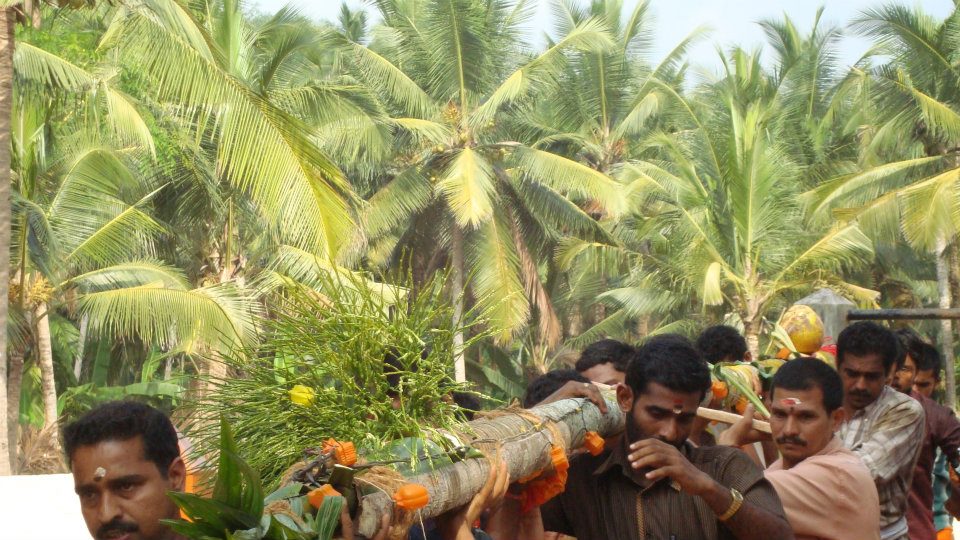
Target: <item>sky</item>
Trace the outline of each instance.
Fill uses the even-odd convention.
[[[655,19],[652,61],[657,61],[697,27],[706,26],[711,31],[690,53],[691,63],[705,73],[715,73],[720,67],[716,45],[721,44],[726,48],[735,43],[750,49],[761,46],[765,36],[756,21],[789,15],[802,31],[809,30],[818,7],[825,4],[823,22],[846,28],[850,20],[866,9],[888,3],[892,0],[650,0]],[[341,0],[248,0],[249,6],[264,12],[272,12],[287,4],[295,5],[305,14],[317,20],[334,20],[340,8]],[[843,66],[854,64],[868,48],[868,41],[854,36],[844,36],[838,50],[838,58]],[[538,13],[531,25],[529,36],[532,43],[541,43],[543,33],[550,30],[552,25],[549,9],[550,0],[539,0]],[[953,10],[953,0],[897,0],[902,4],[918,6],[931,15],[942,18]],[[345,0],[353,9],[367,5],[362,0]],[[624,0],[624,10],[631,10],[638,0]]]

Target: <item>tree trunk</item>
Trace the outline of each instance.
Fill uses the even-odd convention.
[[[88,329],[89,317],[85,313],[81,318],[79,330],[78,343],[74,363],[74,370],[75,380],[79,385],[83,370],[83,363],[85,344]]]
[[[0,9],[0,403],[5,407],[8,401],[6,384],[7,378],[7,328],[9,276],[10,231],[11,211],[10,205],[11,153],[10,127],[12,105],[13,63],[15,16],[13,8]],[[6,437],[0,437],[0,475],[9,475],[12,471]],[[8,433],[7,418],[7,411],[0,411],[0,434]]]
[[[20,401],[24,363],[23,352],[18,350],[11,350],[10,355],[10,364],[8,376],[6,383],[7,387],[7,412],[6,416],[9,451],[12,473],[16,475],[18,462],[20,425],[19,421],[20,411]]]
[[[747,343],[748,350],[752,360],[759,360],[759,336],[762,324],[762,319],[758,313],[750,317],[742,317],[742,321],[744,326],[744,336]]]
[[[522,478],[549,467],[551,463],[550,450],[553,445],[560,445],[568,455],[574,450],[582,447],[587,432],[594,431],[605,438],[622,432],[625,426],[625,415],[619,410],[613,388],[602,391],[609,411],[603,416],[595,405],[584,399],[566,399],[531,409],[524,415],[505,413],[500,416],[472,421],[452,435],[466,446],[477,448],[487,456],[498,456],[506,463],[511,478]],[[487,478],[489,463],[488,459],[467,459],[429,473],[414,477],[409,481],[426,486],[430,496],[428,505],[419,512],[419,516],[426,519],[467,504],[483,486]],[[357,522],[359,533],[369,538],[376,532],[383,514],[393,515],[393,502],[390,494],[381,491],[362,498]],[[559,440],[553,438],[551,424],[555,427]],[[528,414],[541,418],[543,422],[532,421]]]
[[[464,288],[464,280],[465,266],[463,233],[458,224],[454,223],[451,238],[452,275],[451,292],[453,303],[453,323],[455,332],[453,338],[455,380],[459,382],[466,382],[464,339],[462,323],[465,299]]]
[[[51,339],[48,312],[48,306],[40,303],[36,308],[34,313],[37,330],[37,354],[38,362],[41,372],[41,388],[44,413],[44,430],[52,431],[56,447],[59,447],[57,400]]]
[[[945,371],[946,403],[953,410],[956,406],[956,385],[954,359],[953,332],[951,319],[941,319],[941,340]],[[949,278],[949,267],[950,263],[948,245],[945,237],[937,240],[936,251],[936,266],[939,300],[939,308],[946,309],[951,307],[951,294]]]

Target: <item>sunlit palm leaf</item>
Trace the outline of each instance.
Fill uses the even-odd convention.
[[[481,154],[470,148],[464,148],[453,157],[437,187],[443,195],[455,217],[457,224],[461,227],[477,228],[490,219],[493,213],[493,207],[496,196],[494,172],[492,166]]]
[[[190,27],[191,19],[178,18],[185,32],[174,32],[158,20],[159,10],[176,10],[175,2],[157,0],[150,9],[141,8],[115,20],[112,41],[128,60],[134,62],[157,82],[157,91],[161,98],[198,110],[216,113],[218,165],[237,187],[248,192],[292,243],[329,256],[334,255],[348,235],[352,224],[344,197],[350,191],[341,173],[317,148],[310,139],[310,129],[254,93],[240,81],[225,72],[205,49],[184,37],[203,33],[201,29]],[[166,54],[155,55],[156,48],[162,48]]]
[[[260,309],[243,292],[232,284],[189,290],[167,288],[158,284],[100,291],[81,295],[78,300],[79,312],[88,316],[91,332],[109,336],[136,336],[151,343],[193,343],[199,346],[206,346],[222,352],[241,345],[253,343],[256,338],[255,318]]]

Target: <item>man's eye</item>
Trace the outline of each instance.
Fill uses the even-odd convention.
[[[782,419],[786,418],[787,414],[781,411],[772,411],[772,416],[778,419]]]
[[[136,486],[134,483],[128,482],[124,482],[118,486],[119,491],[124,492],[130,492],[134,490]]]

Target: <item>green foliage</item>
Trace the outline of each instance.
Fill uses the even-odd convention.
[[[318,291],[292,288],[275,304],[259,349],[248,349],[224,359],[238,376],[217,382],[212,395],[196,405],[201,418],[225,417],[235,429],[243,456],[269,483],[275,481],[283,471],[303,456],[305,448],[318,447],[328,438],[353,442],[361,449],[378,449],[384,442],[406,437],[427,438],[431,428],[448,427],[458,420],[458,409],[449,399],[450,392],[466,388],[452,380],[453,338],[455,330],[451,305],[444,295],[444,280],[438,277],[414,291],[397,288],[371,289],[360,276],[332,272],[323,279]],[[213,448],[218,438],[209,421],[195,429],[201,447]],[[487,336],[470,322],[465,329],[476,330],[475,341]],[[295,402],[291,392],[296,387],[303,399]],[[397,359],[392,365],[384,364],[387,354]],[[397,380],[391,387],[387,376]]]
[[[220,457],[217,469],[217,475],[212,497],[206,498],[193,494],[172,492],[168,494],[190,520],[171,520],[166,523],[176,532],[190,539],[257,540],[329,540],[339,523],[343,501],[342,497],[326,497],[316,515],[301,494],[303,485],[294,483],[264,496],[259,476],[239,454],[236,441],[228,423],[222,418],[219,423],[218,451]]]

